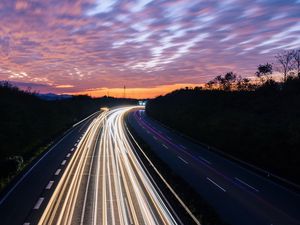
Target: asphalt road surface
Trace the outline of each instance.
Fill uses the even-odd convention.
[[[127,132],[124,118],[126,113],[134,107],[122,107],[104,111],[95,115],[72,130],[60,141],[30,169],[7,196],[1,200],[1,224],[22,224],[26,225],[39,224],[81,224],[101,224],[105,225],[126,224],[145,224],[149,225],[160,224],[183,224],[180,220],[147,171],[145,166],[136,154]]]
[[[131,125],[139,134],[142,139],[151,147],[152,151],[172,169],[176,174],[180,176],[187,182],[212,206],[224,221],[230,224],[237,225],[300,225],[300,195],[279,185],[244,168],[240,165],[194,143],[175,132],[161,125],[146,115],[144,110],[139,110],[130,114],[128,120]]]
[[[42,213],[40,209],[44,207],[45,203],[51,194],[65,168],[65,167],[68,162],[68,154],[76,150],[80,138],[84,133],[93,119],[99,115],[99,111],[74,126],[43,155],[30,165],[31,166],[12,183],[7,191],[3,192],[0,198],[0,225],[17,225],[24,224],[28,216],[32,211],[36,218]],[[66,160],[63,166],[61,165],[64,160]]]

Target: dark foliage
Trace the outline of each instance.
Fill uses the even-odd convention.
[[[260,77],[271,75],[273,72],[273,68],[272,64],[267,63],[265,64],[260,64],[257,69],[256,76],[262,78]]]
[[[131,132],[147,156],[155,166],[163,177],[166,178],[168,183],[183,200],[187,206],[202,225],[229,225],[222,220],[212,206],[187,183],[183,178],[179,176],[164,162],[156,155],[150,147],[139,135],[129,123],[127,124]],[[186,210],[181,207],[177,200],[162,181],[161,179],[149,164],[141,152],[137,151],[140,158],[144,161],[144,165],[146,165],[148,171],[155,180],[155,182],[163,192],[165,196],[184,224],[196,224],[187,213]]]
[[[227,72],[224,76],[220,75],[214,78],[215,79],[207,83],[208,86],[213,85],[217,85],[219,88],[220,89],[227,91],[230,91],[232,87],[233,83],[235,83],[237,80],[237,75],[232,72]]]
[[[187,89],[175,91],[165,96],[157,98],[148,102],[146,108],[147,114],[169,126],[182,132],[189,136],[218,148],[227,153],[240,159],[258,166],[273,173],[291,180],[299,184],[300,170],[300,100],[300,78],[290,78],[284,83],[279,83],[269,80],[254,91],[247,91],[243,90],[239,91],[199,90]]]
[[[0,133],[0,178],[6,178],[14,174],[21,168],[23,163],[26,162],[36,155],[38,149],[47,144],[57,136],[67,129],[73,124],[98,110],[103,106],[111,106],[119,104],[136,104],[136,100],[124,99],[118,99],[105,97],[96,99],[91,98],[87,96],[75,96],[68,99],[52,101],[45,101],[36,96],[36,93],[22,91],[6,82],[0,82],[0,116],[1,120]]]

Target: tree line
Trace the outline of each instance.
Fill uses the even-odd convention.
[[[160,96],[147,102],[146,113],[153,118],[201,142],[217,148],[226,153],[297,183],[300,184],[300,150],[300,86],[299,63],[299,50],[281,52],[276,56],[278,60],[276,65],[268,63],[258,65],[256,74],[258,82],[252,82],[247,78],[241,78],[231,71],[207,83],[205,87],[186,88],[174,91],[164,96]],[[283,79],[277,83],[272,77],[274,66],[278,71],[282,71]]]
[[[93,98],[86,96],[74,96],[71,98],[61,100],[49,101],[44,100],[38,97],[37,94],[29,90],[23,91],[7,82],[0,82],[0,118],[1,122],[0,131],[0,190],[10,181],[12,177],[21,171],[23,167],[45,150],[47,145],[58,136],[60,135],[72,125],[77,122],[98,110],[103,106],[112,106],[120,104],[137,104],[136,100],[111,98],[109,97],[97,98]]]
[[[287,50],[280,52],[275,55],[275,59],[276,63],[275,66],[271,63],[266,63],[258,65],[257,70],[255,73],[256,77],[260,79],[260,83],[256,82],[251,82],[250,78],[245,78],[233,72],[228,72],[223,75],[219,75],[205,84],[205,89],[216,89],[228,91],[233,90],[253,90],[255,89],[265,82],[270,83],[274,83],[274,79],[273,79],[272,75],[274,71],[280,72],[283,76],[282,82],[286,82],[288,79],[292,79],[296,77],[300,77],[300,49],[293,50]]]

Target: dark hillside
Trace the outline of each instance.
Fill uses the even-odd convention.
[[[77,122],[100,109],[101,106],[112,106],[120,104],[136,104],[136,100],[108,98],[106,97],[95,99],[85,96],[76,96],[67,99],[52,101],[41,100],[36,94],[22,91],[6,82],[0,82],[0,89],[0,158],[0,178],[5,180],[19,170],[34,156],[45,146],[58,135],[69,128],[73,124]],[[1,184],[6,183],[1,181]]]
[[[165,96],[157,98],[148,102],[146,108],[147,114],[160,121],[168,126],[178,130],[183,133],[200,141],[220,149],[224,152],[278,175],[293,181],[299,184],[300,170],[300,81],[299,78],[288,79],[284,84],[270,82],[260,87],[253,91],[230,91],[214,90],[184,89],[173,92]]]

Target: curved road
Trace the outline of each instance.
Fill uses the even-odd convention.
[[[101,224],[105,225],[126,224],[178,224],[172,212],[167,206],[149,177],[141,163],[136,156],[127,136],[124,123],[124,116],[133,107],[123,107],[104,112],[99,115],[91,124],[79,143],[76,151],[72,157],[41,217],[38,224]]]
[[[295,193],[279,185],[244,168],[240,165],[229,160],[214,152],[200,146],[194,143],[175,132],[163,126],[146,115],[144,110],[140,110],[130,114],[128,120],[131,125],[157,156],[167,164],[176,174],[180,176],[194,188],[208,203],[212,205],[224,221],[230,224],[237,225],[300,225],[300,197],[298,193]]]

